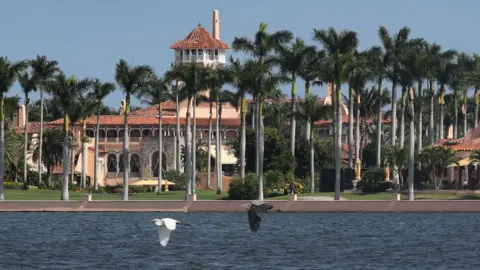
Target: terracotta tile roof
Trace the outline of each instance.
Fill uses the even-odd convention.
[[[157,115],[158,113],[158,103],[157,105],[151,106],[137,110],[131,112],[130,115]],[[170,115],[175,115],[175,111],[176,106],[175,102],[171,101],[167,101],[163,103],[163,111],[164,115]],[[173,114],[172,114],[172,110],[173,110]]]
[[[158,118],[154,115],[129,115],[129,125],[156,125],[158,122]],[[100,125],[124,125],[124,115],[101,115],[100,118]],[[222,118],[221,122],[222,126],[240,126],[240,119],[228,119]],[[163,118],[163,125],[176,125],[176,117],[169,116]],[[197,125],[208,125],[208,118],[197,118]],[[87,125],[96,125],[96,116],[86,119]],[[63,118],[47,123],[50,125],[59,125],[63,124]],[[185,118],[180,118],[180,124],[185,126]],[[213,122],[216,118],[211,118]]]
[[[199,25],[194,29],[193,29],[185,39],[180,41],[177,41],[170,46],[170,49],[229,49],[229,46],[225,43],[214,38],[205,28]]]
[[[99,147],[99,153],[105,153],[107,152],[103,149]],[[93,146],[89,147],[88,146],[88,150],[93,151],[95,151],[95,147],[91,147]]]
[[[29,122],[28,124],[27,133],[38,133],[40,130],[40,122]],[[24,126],[19,126],[15,127],[15,133],[23,133],[24,131]],[[54,126],[47,123],[44,123],[44,130],[47,129],[54,127]]]
[[[332,119],[328,119],[326,120],[320,120],[315,122],[314,124],[317,125],[330,125],[334,122],[333,121]],[[349,117],[348,115],[343,115],[343,121],[341,121],[345,124],[348,123]],[[391,123],[391,119],[384,119],[383,118],[382,123],[386,124]],[[375,120],[371,119],[366,121],[368,122],[366,123],[371,123]],[[355,124],[355,117],[353,121]]]

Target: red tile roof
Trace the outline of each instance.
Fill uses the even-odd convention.
[[[128,121],[130,125],[156,125],[158,122],[158,118],[154,115],[130,115]],[[124,115],[101,115],[100,118],[100,125],[124,125]],[[223,127],[224,126],[240,126],[240,119],[222,119],[221,123]],[[163,124],[168,125],[176,125],[176,117],[169,116],[163,118]],[[208,125],[208,118],[197,118],[197,125]],[[92,116],[86,120],[87,125],[96,125],[96,116]],[[63,118],[47,123],[50,125],[59,125],[63,124]],[[180,124],[185,126],[185,118],[180,118]],[[212,118],[212,122],[216,119]]]
[[[187,37],[183,40],[177,41],[170,46],[170,49],[229,49],[229,46],[225,43],[214,38],[205,28],[199,25],[194,29],[193,29]]]
[[[35,133],[39,132],[40,128],[40,122],[29,122],[27,128],[27,133]],[[15,133],[23,133],[24,131],[24,126],[19,126],[15,127]],[[55,126],[45,123],[44,124],[44,130],[47,129],[54,127]]]
[[[151,106],[133,111],[129,114],[132,115],[157,115],[158,113],[158,103],[157,105]],[[175,115],[175,111],[176,106],[175,102],[171,101],[165,101],[167,102],[163,102],[163,114],[166,115]]]

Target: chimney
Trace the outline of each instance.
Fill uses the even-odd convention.
[[[219,14],[218,10],[213,10],[213,25],[212,34],[215,39],[220,40],[220,29]]]
[[[26,108],[23,104],[19,106],[18,115],[18,126],[25,126],[26,122]]]
[[[333,98],[332,96],[334,92],[333,88],[333,84],[329,82],[327,85],[327,92],[326,96],[329,97]]]
[[[120,110],[119,114],[122,115],[124,114],[125,110],[125,102],[126,104],[125,100],[121,100],[120,105]]]

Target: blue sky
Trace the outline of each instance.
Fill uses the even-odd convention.
[[[168,48],[175,41],[183,39],[199,22],[211,32],[212,9],[219,9],[221,40],[230,44],[235,36],[252,37],[261,21],[268,22],[270,31],[287,29],[312,44],[312,29],[334,27],[340,30],[347,29],[357,31],[360,39],[360,50],[379,43],[377,35],[378,26],[383,24],[393,33],[403,26],[409,26],[412,30],[412,37],[423,37],[429,41],[438,43],[444,48],[453,48],[467,53],[480,52],[477,17],[480,1],[476,0],[451,1],[445,0],[362,0],[340,0],[332,1],[310,0],[295,1],[281,0],[244,0],[240,1],[202,0],[165,1],[161,0],[42,0],[12,0],[1,3],[0,30],[2,37],[0,44],[0,55],[7,56],[12,60],[30,59],[41,53],[58,61],[61,68],[67,75],[98,77],[103,81],[113,81],[114,65],[122,58],[134,64],[150,64],[158,74],[163,74],[169,67],[173,59],[173,51]],[[118,90],[105,99],[106,105],[118,107],[123,94]],[[8,95],[22,94],[17,83]],[[325,87],[312,89],[314,94],[325,95]],[[303,86],[299,85],[297,94],[304,96]],[[290,87],[284,86],[284,91],[288,92]],[[230,52],[236,56],[243,57],[241,54]],[[39,96],[34,94],[32,100]]]

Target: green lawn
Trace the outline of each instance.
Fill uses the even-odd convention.
[[[48,190],[27,190],[5,189],[5,200],[60,200],[60,191]],[[155,193],[138,193],[129,195],[130,200],[185,200],[185,191],[169,191],[159,195]],[[222,195],[217,195],[215,190],[197,190],[197,200],[217,200],[228,195],[225,191]],[[119,193],[92,193],[92,200],[121,200],[123,194]],[[84,194],[83,192],[70,192],[70,200],[83,200]]]
[[[60,200],[60,191],[46,190],[29,190],[5,189],[5,200]],[[418,192],[414,195],[416,200],[463,200],[467,199],[472,200],[480,200],[480,194],[468,193],[458,193],[453,191],[451,192],[434,193],[428,192]],[[155,193],[145,193],[129,194],[129,200],[185,200],[185,191],[170,191],[159,195]],[[392,197],[391,193],[361,194],[346,192],[341,194],[341,197],[347,200],[390,200]],[[197,190],[197,200],[218,200],[229,195],[225,192],[221,195],[217,195],[215,190]],[[92,200],[121,200],[123,194],[117,193],[92,193]],[[334,197],[334,192],[329,193],[303,193],[298,197],[319,196],[323,196]],[[80,192],[70,192],[70,200],[83,200],[84,193]],[[280,196],[268,198],[265,200],[287,200],[289,196]],[[406,200],[408,195],[401,194],[401,199]]]

